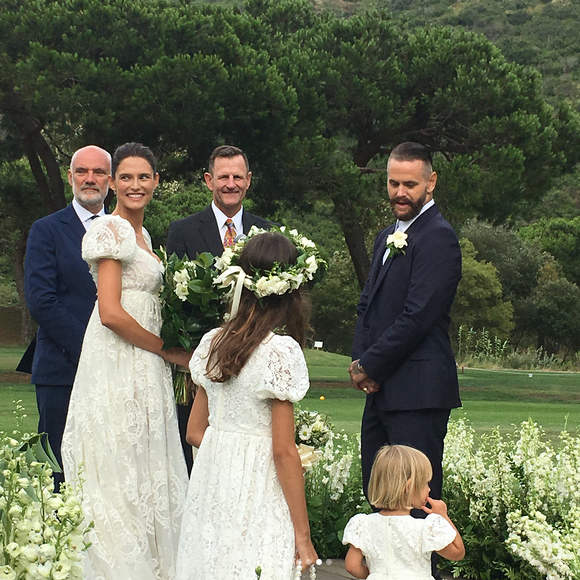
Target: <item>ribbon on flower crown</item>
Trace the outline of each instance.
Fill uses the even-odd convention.
[[[214,285],[231,283],[234,276],[236,277],[235,287],[232,301],[232,305],[230,314],[230,318],[235,317],[238,311],[243,287],[247,275],[241,266],[230,266],[214,281]]]

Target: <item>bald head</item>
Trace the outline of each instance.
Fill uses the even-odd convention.
[[[92,213],[97,213],[102,209],[104,200],[108,192],[108,179],[111,172],[111,155],[103,149],[93,145],[89,145],[78,150],[73,154],[68,172],[68,179],[73,191],[74,197],[79,204]]]

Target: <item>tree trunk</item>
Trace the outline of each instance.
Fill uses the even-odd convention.
[[[360,288],[363,288],[368,276],[370,268],[370,261],[366,247],[365,240],[365,234],[362,228],[356,219],[356,211],[350,199],[339,201],[334,200],[335,207],[337,211],[337,215],[344,234],[345,239],[352,261]]]
[[[21,315],[21,340],[22,344],[29,344],[35,332],[33,325],[31,316],[26,304],[24,288],[24,260],[28,235],[28,229],[20,232],[12,258],[15,280],[20,303]]]
[[[42,134],[44,123],[40,120],[33,117],[27,109],[25,104],[12,87],[0,87],[5,91],[0,104],[0,111],[6,114],[14,124],[23,141],[23,146],[36,182],[42,197],[47,213],[52,213],[67,206],[64,191],[64,184],[61,177],[59,165],[54,154]]]

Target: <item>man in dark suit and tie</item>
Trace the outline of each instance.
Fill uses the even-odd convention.
[[[31,382],[35,384],[39,417],[39,432],[45,432],[57,459],[61,463],[60,450],[70,397],[86,328],[96,300],[96,288],[89,271],[88,265],[81,257],[81,241],[92,220],[104,213],[103,203],[108,191],[108,180],[111,170],[111,155],[97,146],[87,146],[76,151],[71,160],[68,176],[75,197],[69,206],[35,222],[30,230],[25,261],[25,291],[27,305],[33,318],[39,325],[33,362]],[[63,480],[62,474],[54,474],[56,490]]]
[[[169,255],[175,253],[181,258],[185,255],[194,260],[199,253],[208,252],[215,256],[221,256],[225,247],[233,245],[236,235],[247,234],[251,227],[268,228],[272,223],[244,210],[242,204],[243,200],[250,185],[252,176],[246,154],[240,149],[233,146],[225,145],[216,148],[210,156],[208,170],[204,175],[206,185],[212,193],[213,201],[206,209],[170,224],[167,243],[167,251]],[[186,442],[185,435],[191,404],[178,406],[178,415],[181,438],[189,473],[193,463],[191,446]]]
[[[443,443],[451,409],[460,406],[457,372],[449,337],[450,311],[461,275],[461,253],[456,233],[440,213],[432,198],[438,176],[432,170],[431,153],[418,143],[404,143],[393,149],[388,162],[388,195],[393,214],[397,221],[379,234],[375,242],[371,269],[357,308],[358,316],[353,345],[353,362],[349,368],[353,386],[367,393],[362,425],[361,446],[364,490],[366,494],[375,453],[385,444],[404,444],[419,449],[427,455],[432,465],[431,497],[441,499]]]

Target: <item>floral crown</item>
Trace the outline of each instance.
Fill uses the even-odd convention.
[[[242,288],[245,287],[254,293],[257,298],[261,298],[271,295],[281,295],[299,288],[306,283],[313,283],[321,279],[326,269],[326,262],[321,256],[315,244],[307,238],[301,235],[294,229],[288,231],[285,225],[279,228],[275,227],[269,230],[261,229],[253,226],[245,237],[241,239],[232,247],[225,249],[221,257],[215,259],[215,268],[222,273],[213,282],[219,288],[230,288],[227,297],[234,296],[234,305],[232,309],[232,317],[236,313]],[[276,262],[270,270],[256,270],[251,274],[244,271],[239,264],[240,255],[247,241],[257,235],[276,232],[281,234],[293,243],[297,250],[298,256],[295,264],[291,265]]]

